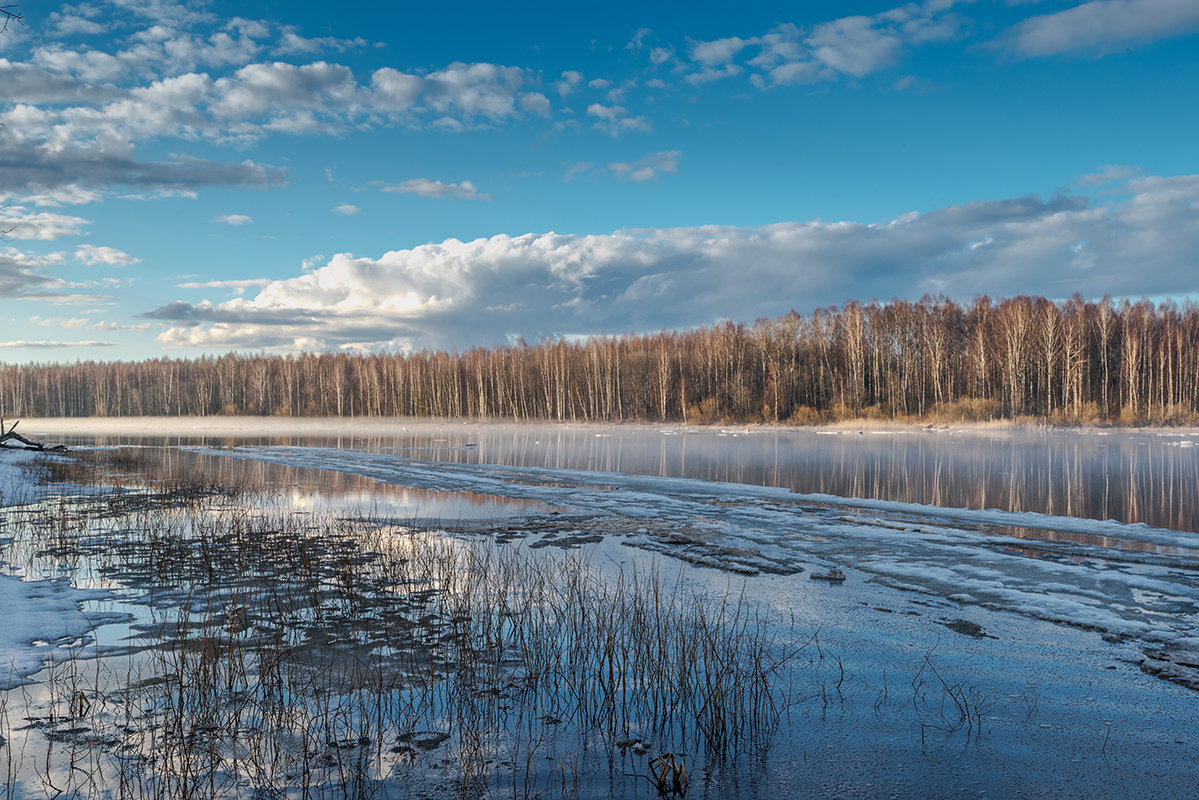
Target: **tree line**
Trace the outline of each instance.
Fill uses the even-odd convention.
[[[1022,295],[997,302],[982,296],[966,306],[945,298],[863,304],[858,302],[746,324],[725,323],[693,330],[513,344],[462,352],[251,354],[130,362],[0,365],[0,407],[7,416],[177,415],[422,416],[579,421],[784,422],[807,424],[854,418],[971,420],[1033,416],[1060,422],[1178,423],[1199,420],[1199,306],[1192,304],[1069,300],[1061,303]]]

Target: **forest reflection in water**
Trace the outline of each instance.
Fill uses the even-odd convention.
[[[528,425],[414,422],[406,431],[384,435],[272,436],[269,426],[237,436],[130,436],[74,437],[74,444],[166,446],[178,458],[197,458],[173,451],[174,446],[252,446],[256,444],[328,447],[390,453],[405,459],[629,473],[785,487],[796,491],[974,509],[994,509],[1128,522],[1185,531],[1199,531],[1199,434],[1184,432],[1093,431],[1004,429],[995,431],[907,431],[719,430],[675,427]],[[235,481],[240,470],[284,468],[217,458],[193,462],[205,472]],[[371,482],[323,472],[329,490],[381,491]],[[301,484],[307,479],[275,476],[272,480]],[[497,498],[479,498],[484,505],[504,502]],[[446,498],[428,497],[431,504]]]
[[[135,484],[145,479],[166,484],[180,485],[188,483],[222,487],[239,487],[271,498],[296,511],[318,511],[335,514],[342,511],[353,514],[368,513],[373,517],[403,520],[415,518],[452,522],[458,520],[487,520],[545,512],[551,509],[538,501],[465,491],[444,492],[418,487],[390,485],[362,475],[341,471],[292,466],[264,461],[237,459],[187,449],[190,442],[154,443],[127,441],[103,447],[136,446],[135,470],[131,475]],[[109,468],[109,479],[121,484],[121,470]]]

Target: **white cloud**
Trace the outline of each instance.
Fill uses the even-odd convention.
[[[268,279],[241,279],[237,280],[219,280],[199,282],[186,282],[178,284],[178,288],[190,289],[213,288],[232,288],[239,289],[259,287],[264,287],[272,282]]]
[[[46,20],[58,36],[85,35],[96,35],[107,31],[107,26],[95,19],[100,13],[97,7],[87,4],[83,4],[76,6],[66,6],[60,11],[52,12]]]
[[[483,63],[468,64],[457,62],[440,71],[431,73],[424,79],[424,101],[432,109],[440,113],[451,113],[462,114],[469,118],[480,115],[493,119],[500,119],[516,115],[515,102],[516,92],[526,80],[526,72],[519,68]]]
[[[147,322],[138,324],[128,324],[109,321],[96,322],[92,327],[96,330],[111,331],[143,331],[147,330],[151,327],[151,323]]]
[[[86,348],[109,347],[119,346],[116,342],[97,341],[93,340],[75,341],[20,340],[12,340],[8,341],[0,341],[0,348],[9,349],[52,349],[82,347]]]
[[[110,87],[89,82],[73,75],[61,74],[48,70],[43,66],[0,58],[0,98],[27,104],[42,103],[62,103],[92,101],[112,96],[116,92]]]
[[[391,113],[408,112],[414,108],[422,90],[423,79],[418,76],[405,73],[389,67],[376,70],[372,75],[370,81],[370,100],[373,107],[383,113]]]
[[[210,12],[195,10],[195,4],[188,5],[167,0],[111,0],[113,5],[126,11],[133,16],[151,23],[156,23],[173,28],[185,28],[194,25],[214,22],[217,18]]]
[[[550,115],[551,105],[547,97],[541,93],[529,92],[519,94],[519,99],[520,107],[525,111],[547,117]]]
[[[298,111],[325,111],[345,108],[356,96],[358,86],[350,69],[341,65],[330,64],[322,61],[297,67],[287,63],[253,64],[243,67],[230,77],[218,79],[211,89],[217,99],[211,106],[217,116],[233,119],[255,118],[264,115],[293,115]]]
[[[784,63],[770,69],[768,73],[769,81],[756,74],[751,78],[758,87],[762,88],[772,85],[782,86],[813,83],[823,79],[827,75],[815,61],[794,61]]]
[[[263,39],[269,37],[271,30],[271,26],[266,22],[259,20],[255,20],[239,17],[234,17],[225,24],[224,29],[252,39]]]
[[[7,299],[41,301],[56,304],[71,304],[92,303],[108,299],[102,296],[79,294],[69,291],[87,285],[95,286],[96,282],[70,283],[47,273],[44,268],[63,263],[66,259],[66,253],[30,254],[11,247],[2,247],[0,251],[0,297]]]
[[[569,166],[564,173],[564,182],[568,182],[578,175],[583,174],[593,169],[595,166],[594,162],[586,161],[588,162],[580,162]]]
[[[41,267],[59,264],[65,262],[65,254],[60,252],[45,254],[36,254],[24,252],[12,247],[1,247],[0,252],[0,263],[18,266],[22,268]]]
[[[690,49],[691,58],[708,67],[725,65],[732,62],[737,55],[753,41],[734,37],[728,37],[715,40],[693,42]]]
[[[805,41],[815,59],[836,71],[859,77],[889,65],[895,61],[902,43],[898,31],[889,27],[876,26],[876,20],[869,17],[857,16],[842,18],[816,27]]]
[[[645,40],[652,35],[651,29],[643,27],[637,30],[626,45],[626,50],[633,52],[638,52],[643,49]]]
[[[1089,51],[1103,54],[1117,48],[1164,38],[1183,35],[1199,30],[1199,4],[1191,0],[1093,0],[1056,13],[1033,17],[1014,27],[1000,41],[1021,56],[1043,56],[1078,51]]]
[[[560,95],[564,97],[577,91],[582,84],[584,77],[581,72],[573,71],[565,71],[555,86]]]
[[[1105,165],[1100,172],[1083,175],[1078,180],[1079,184],[1085,186],[1097,186],[1115,183],[1120,183],[1144,174],[1141,168],[1119,165]]]
[[[633,162],[615,162],[608,164],[608,168],[619,178],[626,179],[637,182],[656,181],[659,174],[664,173],[677,173],[681,152],[677,150],[672,150],[650,154]]]
[[[286,175],[282,170],[248,161],[239,163],[215,162],[175,154],[169,161],[144,161],[138,159],[131,146],[109,140],[82,147],[67,143],[59,143],[52,148],[25,141],[9,127],[0,129],[0,146],[6,153],[6,166],[0,173],[0,191],[44,194],[66,185],[93,187],[119,185],[135,190],[189,196],[194,188],[205,186],[269,186],[281,183]]]
[[[632,116],[624,106],[607,106],[597,103],[589,105],[586,112],[589,117],[594,117],[598,120],[592,127],[606,132],[615,137],[624,132],[635,131],[647,132],[651,130],[651,126],[647,118],[643,116]]]
[[[88,220],[78,217],[48,212],[31,212],[25,206],[14,205],[0,208],[0,231],[6,231],[8,237],[15,239],[49,241],[68,236],[75,236],[81,234],[83,226],[89,224]]]
[[[445,197],[491,200],[491,195],[479,193],[476,186],[469,180],[457,184],[438,181],[425,178],[415,178],[396,184],[385,185],[381,187],[382,191],[393,193],[408,194],[415,194],[426,197],[440,198]]]
[[[236,17],[216,29],[216,15],[160,0],[116,0],[112,3],[63,7],[50,18],[58,32],[27,49],[26,59],[0,58],[0,99],[9,101],[0,112],[0,147],[14,168],[3,171],[0,187],[37,195],[69,183],[90,189],[120,183],[135,189],[182,189],[202,185],[262,185],[281,182],[282,172],[259,166],[206,162],[180,155],[159,163],[141,161],[134,150],[140,143],[170,139],[246,147],[272,134],[307,135],[341,134],[356,127],[396,124],[463,130],[531,115],[549,117],[552,108],[535,71],[497,64],[456,62],[418,76],[387,67],[359,77],[349,67],[324,59],[302,64],[259,60],[267,51],[297,56],[369,46],[365,39],[307,38],[294,28]],[[94,46],[77,41],[79,34],[119,29],[124,35]],[[565,73],[562,86],[569,88],[578,73]],[[9,35],[0,41],[10,46],[17,40]],[[74,37],[59,43],[53,36]]]
[[[283,349],[316,342],[323,348],[372,348],[400,343],[416,347],[461,347],[522,336],[531,341],[547,336],[685,327],[727,319],[749,320],[858,299],[918,298],[925,293],[943,293],[967,301],[977,294],[1000,296],[1029,293],[1064,299],[1083,288],[1093,296],[1187,295],[1199,292],[1193,257],[1199,249],[1199,176],[1149,177],[1129,181],[1126,199],[1102,204],[1067,195],[1044,199],[1031,196],[948,207],[876,224],[849,222],[790,222],[752,228],[724,226],[619,231],[608,235],[532,234],[444,242],[390,252],[376,259],[339,254],[322,266],[293,278],[268,282],[256,296],[222,302],[172,303],[145,316],[172,324],[158,339],[169,346],[237,347],[252,340]]]
[[[253,223],[253,218],[247,215],[241,214],[228,214],[226,215],[218,216],[215,221],[231,226],[240,226]]]
[[[83,244],[76,249],[75,256],[76,260],[82,263],[90,265],[102,264],[114,266],[123,266],[137,263],[141,260],[113,247]]]
[[[718,67],[708,67],[698,71],[686,75],[685,80],[693,86],[705,84],[729,77],[733,77],[739,75],[744,71],[741,66],[734,64],[726,64]]]
[[[896,63],[908,49],[931,42],[947,40],[958,35],[963,27],[961,20],[952,12],[954,1],[904,5],[872,16],[845,16],[804,29],[786,22],[758,36],[743,38],[734,36],[708,41],[691,42],[689,52],[691,61],[690,70],[684,76],[688,83],[696,85],[739,75],[750,69],[750,82],[758,88],[832,80],[846,76],[859,77],[882,70]]]
[[[283,30],[281,37],[273,52],[282,55],[308,54],[331,50],[340,51],[365,48],[369,45],[368,41],[360,36],[352,39],[344,39],[333,37],[306,38],[300,35],[294,27],[287,26]]]
[[[64,205],[80,205],[87,204],[97,201],[102,197],[101,193],[75,185],[68,184],[43,192],[26,196],[24,202],[45,206],[57,207]]]
[[[66,329],[75,329],[86,327],[91,321],[86,318],[65,318],[61,317],[45,318],[36,315],[29,318],[29,322],[34,325],[41,327],[56,327]]]
[[[346,203],[343,203],[333,208],[333,212],[337,214],[347,216],[362,214],[362,209],[358,206]]]

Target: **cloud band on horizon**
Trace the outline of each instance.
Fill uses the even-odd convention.
[[[1103,203],[1065,193],[1046,199],[1031,196],[953,206],[873,224],[850,222],[786,222],[757,227],[711,226],[619,231],[600,235],[541,233],[433,243],[369,258],[338,254],[321,267],[296,277],[268,282],[255,297],[193,303],[178,300],[143,315],[170,324],[157,341],[175,347],[361,350],[465,347],[524,339],[684,328],[728,319],[746,321],[855,300],[915,299],[929,292],[966,300],[978,295],[1044,294],[1050,297],[1187,295],[1199,291],[1192,254],[1199,250],[1199,175],[1171,177],[1132,177],[1114,190],[1119,193]]]

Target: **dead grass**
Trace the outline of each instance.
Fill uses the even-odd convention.
[[[11,755],[16,746],[46,748],[36,759],[9,759],[7,781],[23,795],[161,798],[366,797],[411,786],[440,787],[458,796],[571,797],[587,782],[624,780],[601,766],[631,734],[659,755],[660,774],[686,787],[683,761],[709,763],[766,750],[787,708],[802,646],[787,646],[791,632],[735,592],[708,595],[649,571],[611,569],[592,562],[584,550],[558,553],[381,521],[302,515],[255,493],[167,478],[141,488],[67,494],[9,513],[4,561],[54,569],[116,588],[139,619],[124,642],[56,651],[34,691],[0,700],[0,725]],[[79,485],[103,483],[115,465],[75,461],[50,466],[56,479]]]

